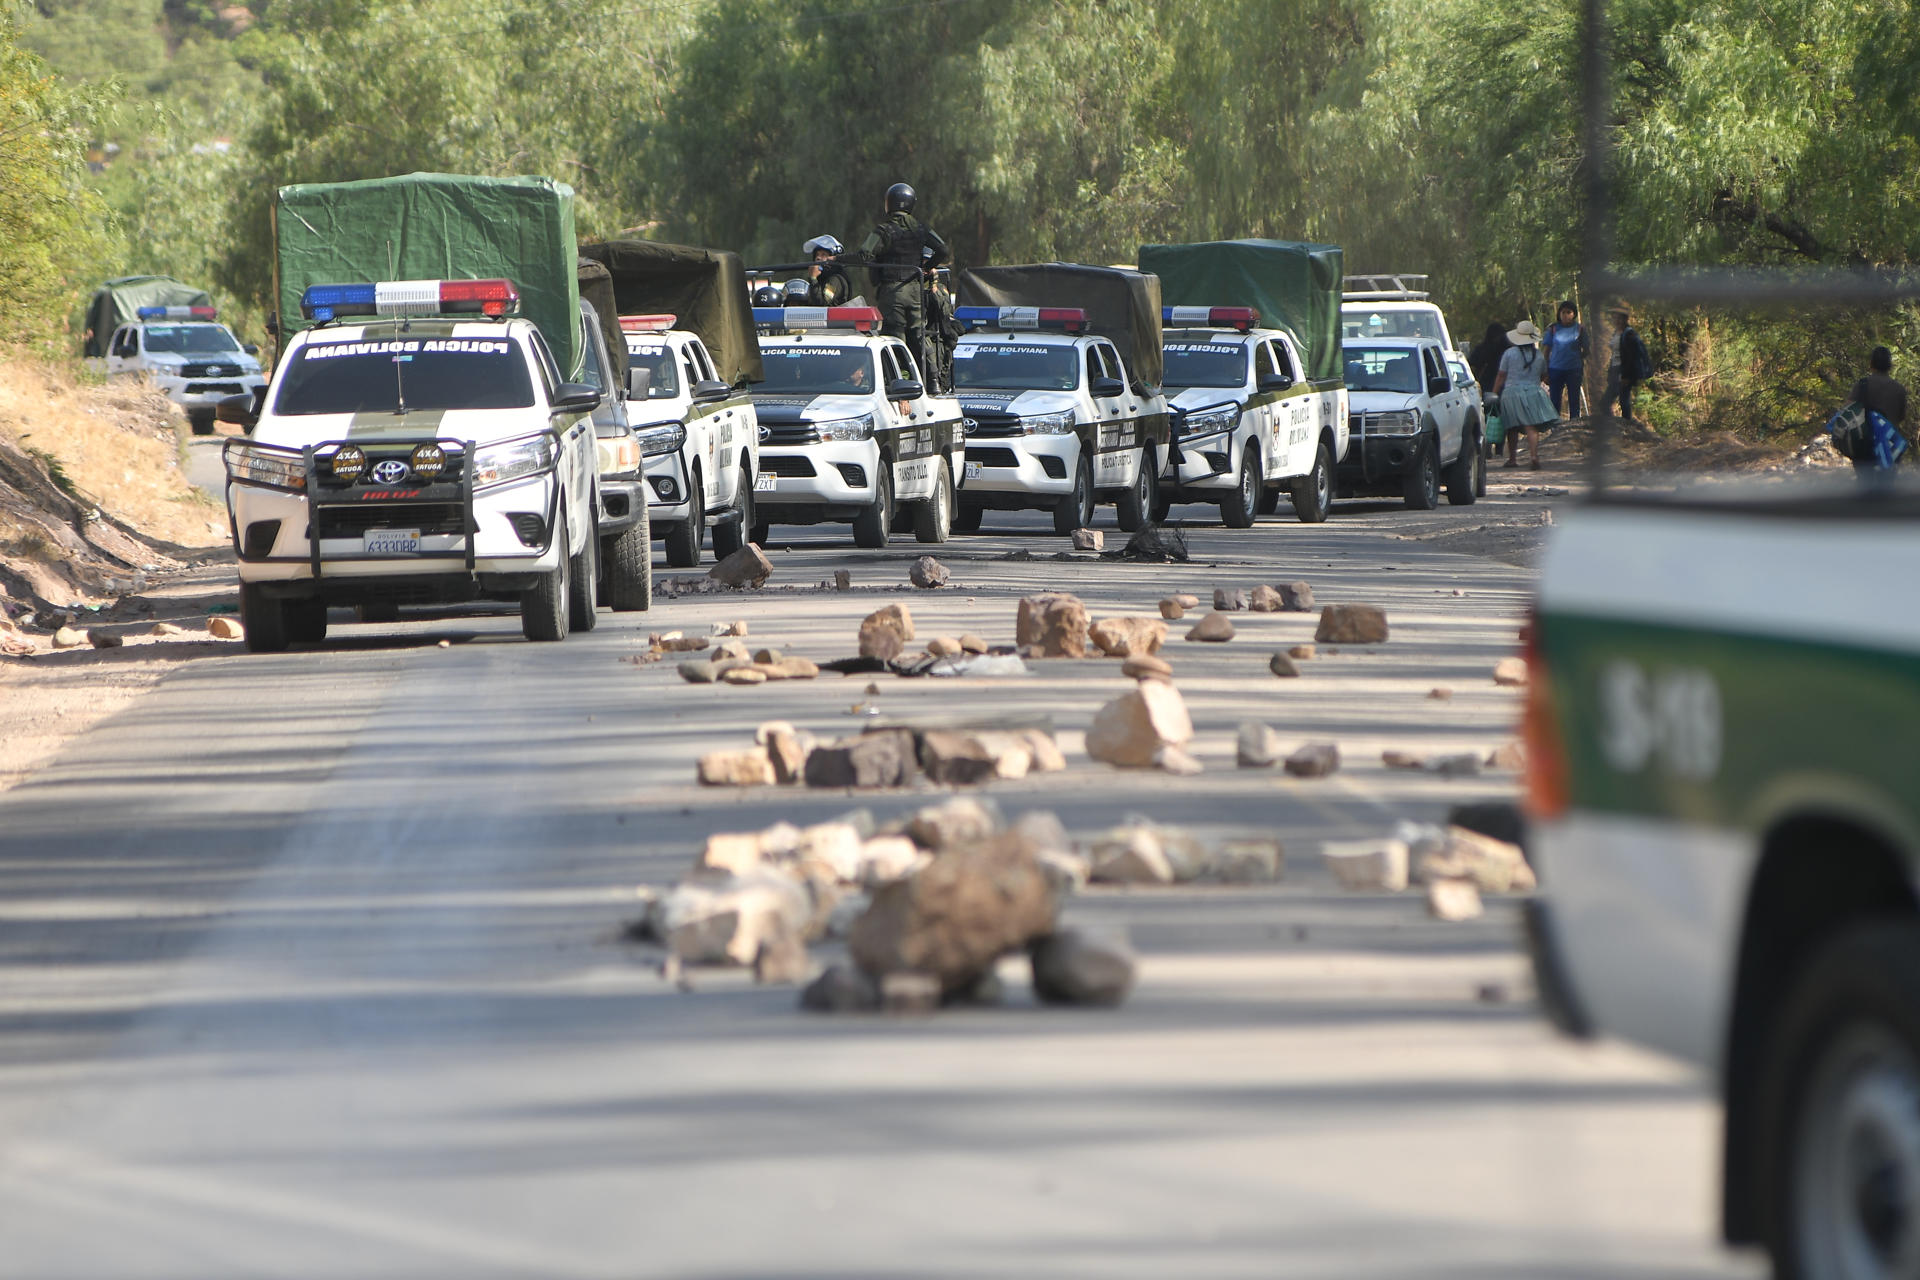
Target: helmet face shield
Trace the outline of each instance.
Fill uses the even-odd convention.
[[[816,258],[820,253],[824,252],[831,256],[837,256],[844,252],[842,243],[831,234],[823,234],[808,240],[803,246],[803,253]]]

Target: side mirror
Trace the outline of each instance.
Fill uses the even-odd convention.
[[[731,397],[731,390],[726,383],[718,380],[703,380],[696,383],[692,389],[692,399],[697,403],[709,403],[723,401]]]
[[[886,389],[886,395],[889,400],[896,401],[911,400],[921,398],[925,393],[924,385],[919,381],[911,379],[899,379],[888,383]]]
[[[240,426],[249,432],[258,422],[258,413],[255,407],[255,395],[251,392],[223,397],[215,405],[215,417],[216,421]]]
[[[258,344],[248,343],[243,345],[242,350],[246,355],[258,357],[260,349]]]
[[[1294,385],[1293,381],[1288,375],[1280,373],[1266,373],[1260,375],[1257,382],[1257,390],[1264,392],[1285,390]]]
[[[1090,383],[1090,393],[1097,398],[1114,398],[1123,395],[1126,389],[1125,384],[1120,379],[1108,377],[1094,377]]]
[[[1443,377],[1433,377],[1428,379],[1427,386],[1427,395],[1436,396],[1446,394],[1452,389],[1450,379]]]
[[[591,413],[601,405],[603,398],[601,390],[589,384],[579,383],[563,383],[558,387],[550,408],[554,414],[569,413]]]

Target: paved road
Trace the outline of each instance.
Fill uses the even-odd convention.
[[[1031,519],[989,517],[988,533],[940,548],[955,585],[932,594],[903,587],[914,544],[853,553],[838,529],[775,531],[776,587],[798,588],[850,568],[856,589],[668,599],[555,647],[522,643],[515,618],[482,614],[339,630],[327,651],[193,662],[0,802],[0,1277],[1248,1276],[1617,1277],[1758,1275],[1712,1245],[1714,1113],[1685,1073],[1624,1049],[1558,1043],[1534,1009],[1508,903],[1467,926],[1429,922],[1416,898],[1341,895],[1318,866],[1316,843],[1512,792],[1511,778],[1439,781],[1379,769],[1383,745],[1485,750],[1510,736],[1516,703],[1486,675],[1513,646],[1525,572],[1396,540],[1393,508],[1347,506],[1326,526],[1195,527],[1189,566],[1050,559],[1063,546]],[[1123,684],[1111,662],[1049,663],[1019,681],[887,681],[875,702],[897,717],[1012,706],[1054,717],[1071,770],[994,789],[1009,813],[1044,806],[1087,833],[1130,811],[1207,830],[1276,831],[1290,850],[1286,882],[1269,888],[1087,893],[1067,916],[1127,925],[1144,958],[1141,987],[1119,1012],[1036,1010],[1013,962],[1009,1005],[918,1020],[822,1019],[797,1012],[793,992],[720,973],[679,994],[616,936],[639,883],[668,883],[707,833],[870,806],[883,820],[929,797],[694,791],[692,759],[778,716],[827,734],[853,730],[865,677],[748,688],[683,685],[668,665],[632,665],[648,631],[746,617],[754,638],[824,659],[850,652],[857,618],[885,600],[907,598],[923,635],[969,631],[1010,642],[1017,596],[1049,587],[1078,591],[1096,612],[1147,611],[1162,593],[1308,579],[1322,599],[1382,603],[1394,621],[1389,645],[1318,657],[1297,682],[1266,675],[1267,654],[1312,633],[1304,615],[1245,615],[1233,644],[1171,646],[1208,772],[1186,780],[1110,772],[1079,753],[1079,731]],[[1337,738],[1350,767],[1318,783],[1233,769],[1233,730],[1254,714],[1296,739]],[[1528,511],[1513,499],[1455,514],[1463,521]]]

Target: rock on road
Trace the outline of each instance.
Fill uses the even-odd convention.
[[[1511,774],[1452,781],[1380,767],[1382,748],[1482,752],[1511,738],[1518,696],[1490,680],[1525,606],[1525,571],[1394,539],[1392,508],[1339,506],[1326,526],[1194,527],[1189,566],[1057,560],[1038,519],[987,516],[988,533],[932,548],[953,575],[938,592],[905,585],[917,544],[855,553],[838,527],[775,531],[769,591],[669,599],[556,646],[523,643],[515,618],[482,613],[338,630],[327,650],[190,662],[0,801],[0,1277],[1234,1276],[1447,1277],[1757,1276],[1713,1240],[1716,1117],[1699,1083],[1675,1067],[1618,1047],[1566,1045],[1538,1018],[1508,899],[1467,924],[1431,921],[1421,897],[1343,894],[1318,864],[1321,839],[1381,834],[1397,817],[1437,820],[1451,802],[1511,795]],[[1127,927],[1141,956],[1140,986],[1118,1011],[1036,1009],[1013,961],[1008,1005],[915,1019],[823,1018],[795,1008],[795,990],[702,970],[682,994],[617,938],[639,885],[676,877],[709,832],[825,818],[864,803],[884,821],[939,794],[697,790],[695,756],[748,743],[761,720],[787,719],[827,737],[856,730],[867,676],[741,688],[681,683],[670,662],[633,666],[649,631],[747,619],[750,639],[821,659],[852,654],[859,617],[893,599],[912,607],[919,636],[973,632],[1010,644],[1017,598],[1050,588],[1078,592],[1096,616],[1153,613],[1160,596],[1306,579],[1322,602],[1375,602],[1392,620],[1389,643],[1314,656],[1295,680],[1268,674],[1270,654],[1312,639],[1312,614],[1238,614],[1229,644],[1167,643],[1206,772],[1192,778],[1114,771],[1087,761],[1078,738],[1101,703],[1127,687],[1114,660],[1058,661],[1007,681],[881,679],[880,710],[898,718],[1009,707],[1053,717],[1070,769],[990,789],[1007,813],[1050,808],[1083,837],[1131,810],[1210,833],[1266,831],[1287,843],[1279,885],[1091,892],[1069,900],[1068,921]],[[1235,729],[1251,715],[1293,743],[1339,741],[1347,766],[1326,780],[1233,768]],[[830,578],[850,568],[853,591],[780,591]]]

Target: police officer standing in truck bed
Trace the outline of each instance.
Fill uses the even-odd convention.
[[[900,337],[915,356],[924,380],[932,378],[926,327],[926,307],[922,280],[923,270],[949,261],[949,248],[939,235],[913,215],[917,196],[910,185],[898,182],[888,189],[885,200],[886,217],[865,239],[857,257],[868,264],[882,321],[882,333]]]

